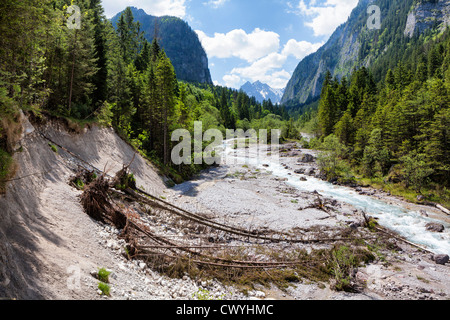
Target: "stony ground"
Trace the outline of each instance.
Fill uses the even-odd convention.
[[[317,209],[303,209],[313,202],[316,196],[315,190],[303,192],[291,187],[282,179],[272,176],[270,171],[262,170],[250,165],[229,165],[209,170],[193,181],[175,187],[176,194],[169,196],[173,201],[194,210],[207,211],[225,221],[251,228],[256,226],[272,228],[285,231],[297,227],[303,228],[340,226],[347,227],[361,219],[361,213],[350,205],[330,200],[334,209],[330,214]],[[405,300],[428,299],[448,299],[450,295],[450,265],[438,265],[433,260],[433,255],[402,242],[392,240],[398,250],[387,250],[377,249],[377,260],[372,264],[356,271],[356,278],[366,286],[361,293],[353,294],[336,292],[330,289],[330,284],[310,283],[296,284],[284,292],[274,288],[267,290],[267,296],[277,299],[392,299]],[[313,158],[298,162],[306,155],[317,156],[314,151],[288,147],[289,151],[280,160],[283,166],[292,170],[293,175],[298,175],[300,180],[320,176]],[[392,203],[401,204],[410,209],[426,211],[428,215],[439,218],[446,223],[449,218],[434,208],[407,203],[398,197],[394,197],[380,190],[356,187],[358,192]]]
[[[403,243],[395,242],[401,250],[379,250],[376,261],[367,267],[357,270],[355,275],[366,287],[358,294],[339,293],[332,290],[329,283],[306,282],[294,284],[285,290],[256,286],[244,294],[240,289],[224,285],[215,280],[193,279],[185,276],[181,279],[171,279],[151,269],[142,261],[128,261],[124,254],[124,242],[120,239],[118,230],[94,221],[85,214],[80,202],[81,192],[68,183],[77,168],[77,161],[61,149],[56,155],[48,146],[48,142],[35,133],[29,133],[22,144],[24,150],[20,157],[21,168],[17,176],[22,177],[38,172],[51,171],[51,174],[31,176],[12,183],[7,195],[0,200],[3,209],[2,224],[8,228],[1,230],[6,235],[1,246],[9,249],[1,252],[8,262],[0,272],[2,282],[5,298],[89,300],[102,299],[122,300],[201,299],[316,299],[448,299],[450,295],[449,265],[438,265],[430,259],[430,255]],[[362,217],[359,212],[347,204],[329,200],[332,208],[329,212],[307,207],[317,199],[314,190],[303,192],[295,190],[269,172],[247,165],[228,165],[206,171],[196,179],[171,189],[166,188],[151,166],[138,156],[133,164],[138,184],[153,194],[190,211],[209,215],[219,222],[247,228],[268,228],[284,231],[294,228],[335,227],[348,228]],[[49,131],[51,138],[99,168],[107,168],[111,175],[135,157],[132,148],[122,142],[111,131],[95,129],[80,136],[72,136],[61,131]],[[110,271],[111,297],[105,297],[98,289],[97,271],[102,268]],[[303,151],[299,150],[282,161],[296,170],[289,160],[295,161]],[[163,220],[153,220],[152,229],[168,230]],[[314,168],[314,163],[306,163],[305,168]],[[28,285],[27,294],[23,293],[23,284]]]

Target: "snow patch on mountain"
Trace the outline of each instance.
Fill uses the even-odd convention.
[[[284,89],[276,89],[272,88],[268,85],[260,82],[261,81],[257,81],[253,83],[248,82],[241,87],[241,91],[242,90],[250,96],[253,96],[258,102],[262,102],[269,99],[275,104],[279,103],[284,93]]]

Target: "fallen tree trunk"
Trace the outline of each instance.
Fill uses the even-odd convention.
[[[441,205],[437,204],[436,203],[436,208],[437,208],[448,215],[450,215],[450,210],[447,209]]]

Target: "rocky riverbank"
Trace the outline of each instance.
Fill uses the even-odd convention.
[[[174,194],[170,196],[171,200],[194,210],[207,212],[221,221],[240,225],[249,228],[260,227],[286,231],[298,228],[360,228],[361,211],[345,203],[323,197],[322,201],[328,203],[330,209],[328,213],[312,206],[318,194],[317,190],[301,191],[288,184],[287,180],[273,175],[268,165],[257,166],[229,163],[220,167],[206,171],[196,179],[173,188]],[[368,245],[375,254],[376,260],[364,268],[355,269],[355,279],[364,284],[360,293],[344,293],[333,291],[328,283],[307,283],[295,284],[283,292],[275,288],[265,289],[268,297],[279,299],[395,299],[403,300],[424,299],[448,299],[450,295],[450,272],[449,265],[437,264],[434,260],[435,255],[420,249],[398,239],[391,238],[391,246]],[[303,150],[291,145],[282,146],[281,166],[291,171],[290,175],[297,176],[299,180],[304,181],[318,177],[319,172],[315,160],[317,153],[310,150]],[[436,209],[408,203],[381,191],[365,187],[353,186],[354,190],[361,194],[418,210],[426,210],[427,215],[441,218],[446,222],[446,217]],[[252,154],[251,146],[247,153]]]

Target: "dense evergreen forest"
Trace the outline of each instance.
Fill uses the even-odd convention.
[[[269,101],[259,103],[242,92],[212,85],[197,85],[178,81],[172,64],[156,39],[151,44],[147,41],[139,23],[135,20],[131,9],[127,8],[121,16],[115,29],[105,16],[100,0],[81,0],[76,3],[81,9],[80,28],[69,28],[68,24],[73,23],[73,12],[67,9],[73,4],[68,0],[27,0],[23,1],[5,0],[0,3],[0,142],[0,179],[5,180],[12,172],[12,129],[17,121],[19,109],[36,115],[49,114],[67,119],[76,124],[95,123],[114,127],[118,133],[156,163],[176,181],[188,177],[204,166],[171,166],[170,157],[172,147],[171,134],[175,129],[183,128],[193,131],[194,121],[203,121],[203,130],[214,128],[222,130],[241,128],[246,130],[250,128],[278,129],[283,127],[283,138],[296,137],[297,133],[286,111]]]
[[[354,175],[384,184],[396,184],[411,191],[433,199],[438,193],[448,204],[450,181],[450,32],[448,28],[442,35],[425,34],[415,39],[409,47],[408,55],[397,61],[396,66],[386,72],[383,80],[376,82],[371,69],[361,68],[354,71],[349,79],[344,78],[340,80],[327,73],[317,109],[312,108],[300,118],[302,125],[312,131],[318,138],[311,143],[327,151],[320,159],[322,168],[330,179],[352,180]],[[378,63],[373,70],[379,71]]]

